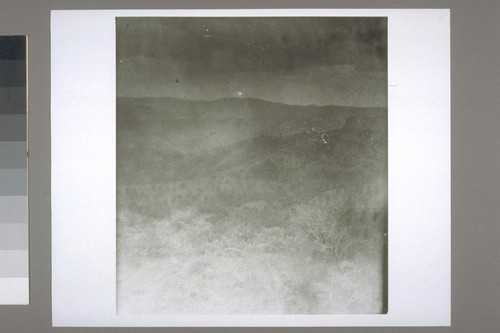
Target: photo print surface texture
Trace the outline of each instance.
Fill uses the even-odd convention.
[[[116,22],[116,87],[117,313],[129,315],[330,314],[378,314],[387,312],[386,279],[387,189],[387,18],[378,17],[117,17]]]

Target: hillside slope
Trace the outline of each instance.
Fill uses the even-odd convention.
[[[387,110],[308,106],[291,106],[257,100],[227,99],[209,102],[171,99],[119,99],[117,105],[117,255],[118,305],[119,313],[138,314],[230,314],[381,313],[384,295],[383,286],[384,240],[387,224]]]

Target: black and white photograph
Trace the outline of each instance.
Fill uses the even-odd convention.
[[[387,300],[388,262],[388,51],[387,17],[116,17],[116,310],[118,315],[296,315],[319,314],[385,314],[390,307]]]

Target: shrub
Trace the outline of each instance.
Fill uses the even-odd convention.
[[[311,248],[324,260],[340,261],[351,258],[363,251],[368,251],[373,243],[379,241],[381,231],[379,226],[374,224],[373,214],[382,208],[378,203],[370,203],[373,197],[365,195],[365,191],[360,191],[356,189],[337,189],[324,192],[307,201],[294,206],[291,212],[291,220],[309,240]]]

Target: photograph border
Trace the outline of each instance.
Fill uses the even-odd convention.
[[[380,315],[248,316],[160,316],[136,316],[132,318],[112,315],[114,300],[106,289],[115,283],[108,278],[114,271],[114,254],[109,249],[115,230],[113,215],[109,202],[114,199],[114,166],[114,84],[108,80],[114,76],[114,54],[109,54],[109,40],[110,18],[117,14],[127,16],[150,15],[153,11],[53,11],[52,16],[52,135],[53,282],[53,325],[61,326],[448,326],[450,321],[450,165],[449,118],[450,114],[449,29],[449,10],[293,10],[163,11],[164,15],[211,14],[240,14],[317,16],[324,15],[389,16],[389,314]],[[419,129],[425,129],[425,138],[415,137]],[[399,196],[405,188],[412,188],[403,192],[407,197],[402,204]],[[404,109],[404,116],[390,110]],[[77,75],[68,78],[67,73],[72,71]],[[79,142],[79,149],[75,151],[74,142]],[[408,99],[415,103],[408,106]],[[400,31],[402,27],[410,30]]]

